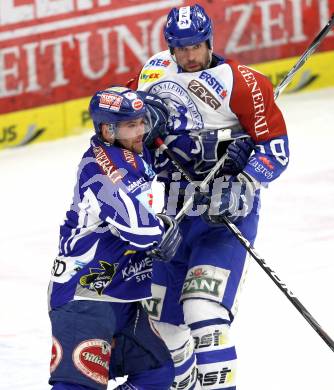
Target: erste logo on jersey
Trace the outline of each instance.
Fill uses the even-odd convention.
[[[99,107],[106,108],[115,111],[119,111],[123,100],[123,97],[110,93],[102,93],[100,96]]]
[[[221,99],[224,99],[227,95],[227,90],[216,78],[212,76],[209,72],[204,71],[200,74],[199,78],[203,80],[219,95]]]

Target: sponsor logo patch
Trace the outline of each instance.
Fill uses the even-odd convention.
[[[216,347],[220,347],[225,344],[226,344],[227,340],[224,336],[222,331],[218,329],[213,329],[215,330],[209,330],[207,334],[197,336],[195,335],[193,336],[195,345],[195,349],[201,349],[211,347],[209,348]]]
[[[134,278],[135,278],[138,283],[142,281],[147,279],[151,279],[152,275],[152,259],[148,257],[145,258],[139,261],[129,260],[127,264],[122,270],[122,276],[124,281],[129,281]]]
[[[209,73],[205,71],[204,71],[200,74],[199,78],[203,80],[218,94],[221,99],[224,99],[227,95],[227,90],[224,86],[223,84],[222,84],[214,77]]]
[[[239,65],[238,70],[244,79],[249,89],[250,89],[253,102],[254,114],[254,123],[255,133],[258,138],[263,135],[269,133],[269,130],[265,115],[266,109],[262,92],[259,86],[254,74],[250,69],[245,66]]]
[[[103,108],[108,108],[111,110],[115,111],[119,111],[120,108],[123,100],[123,97],[110,93],[102,93],[100,96],[99,106]]]
[[[80,372],[94,381],[101,384],[106,385],[108,384],[109,372],[109,365],[111,354],[111,345],[107,342],[103,340],[97,339],[90,339],[92,340],[87,340],[79,344],[75,349],[72,356],[73,362],[76,367]]]
[[[160,320],[164,300],[166,292],[166,287],[152,283],[152,285],[151,289],[153,298],[141,301],[143,307],[145,311],[149,314],[152,319],[156,320]]]
[[[106,287],[110,285],[118,267],[118,263],[113,263],[111,264],[105,261],[99,261],[101,268],[89,268],[90,273],[82,276],[80,279],[80,285],[84,287],[89,287],[90,290],[93,290],[99,294],[97,295],[102,295]]]
[[[200,99],[215,110],[217,110],[221,105],[217,99],[198,81],[197,80],[193,80],[188,84],[188,89],[192,92]]]
[[[271,179],[273,178],[274,173],[273,171],[268,169],[258,161],[255,157],[251,157],[249,160],[249,165],[251,165],[257,173],[259,173],[263,174],[265,178],[270,180]]]
[[[163,76],[165,74],[163,70],[145,70],[141,72],[140,77],[140,82],[149,83],[149,82],[153,82],[157,80]]]
[[[202,387],[205,388],[206,386],[210,386],[218,384],[219,385],[223,385],[223,384],[231,382],[232,372],[232,370],[226,367],[225,366],[222,370],[218,371],[206,372],[204,375],[200,373],[199,372],[198,377]]]
[[[117,169],[117,168],[101,146],[100,146],[92,148],[95,155],[96,161],[101,168],[103,172],[107,175],[114,184],[121,180],[123,176],[122,175]]]
[[[207,298],[213,300],[220,302],[222,300],[226,287],[227,281],[229,277],[230,271],[225,269],[220,268],[208,265],[202,266],[194,267],[189,270],[183,285],[182,294],[182,299],[193,297]]]
[[[169,60],[165,60],[161,58],[157,58],[150,61],[145,67],[154,66],[168,67],[171,63],[171,61]]]
[[[132,107],[136,110],[140,110],[143,106],[143,101],[140,99],[135,99],[132,103]]]
[[[63,350],[59,341],[53,335],[52,338],[52,347],[51,354],[50,369],[50,373],[54,372],[55,370],[58,366],[62,358],[63,354]]]
[[[130,151],[126,149],[122,149],[123,156],[125,161],[131,165],[134,169],[138,169],[137,164],[134,154]]]
[[[267,157],[263,156],[259,157],[259,160],[263,162],[269,169],[274,170],[274,167],[271,162]]]

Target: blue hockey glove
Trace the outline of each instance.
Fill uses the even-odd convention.
[[[239,138],[230,143],[227,148],[226,152],[228,156],[223,167],[221,171],[222,174],[226,174],[230,175],[235,176],[243,170],[246,165],[250,155],[254,149],[255,145],[251,138]]]
[[[214,185],[211,197],[211,201],[209,206],[203,215],[203,219],[210,224],[218,224],[222,223],[222,216],[225,216],[234,222],[240,218],[246,217],[252,210],[255,193],[247,183],[238,181],[234,176],[228,181],[223,183],[223,189],[221,185]],[[217,192],[214,190],[217,189]]]
[[[157,217],[163,221],[165,228],[165,232],[163,236],[162,240],[158,246],[147,254],[153,259],[167,262],[171,260],[174,256],[181,243],[182,238],[177,221],[173,218],[164,214],[157,213]]]
[[[164,138],[167,134],[167,129],[166,131],[169,115],[168,110],[162,99],[161,99],[156,95],[147,93],[143,91],[137,91],[138,95],[142,98],[150,114],[151,124],[151,130],[145,135],[144,142],[147,147],[151,149],[155,149],[154,140],[158,137]]]

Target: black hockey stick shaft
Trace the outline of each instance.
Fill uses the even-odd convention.
[[[266,263],[264,259],[258,254],[250,242],[245,238],[237,227],[224,215],[222,218],[226,226],[235,236],[241,244],[247,251],[266,273],[276,285],[284,294],[301,314],[312,327],[319,335],[330,348],[334,353],[334,342],[332,338],[325,332],[319,324],[301,302],[287,286],[277,275]]]
[[[274,282],[294,306],[301,314],[311,326],[331,349],[334,353],[334,342],[331,338],[322,328],[310,313],[305,307],[286,285],[266,263],[262,257],[258,255],[256,251],[249,241],[244,237],[240,231],[228,218],[224,216],[223,219],[225,225],[238,240],[246,250]],[[174,153],[165,145],[160,138],[156,145],[160,145],[161,149],[167,156],[178,170],[185,177],[187,181],[193,185],[196,190],[200,189],[193,179],[191,174],[183,168],[183,167],[178,161]]]
[[[311,55],[317,48],[334,25],[334,12],[331,17],[325,26],[314,39],[293,67],[281,81],[275,89],[274,96],[275,100],[290,82],[293,77],[297,71],[301,68]]]

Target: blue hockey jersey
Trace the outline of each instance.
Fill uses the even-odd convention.
[[[128,150],[101,142],[97,136],[92,136],[90,147],[83,156],[78,169],[77,182],[74,191],[73,202],[60,229],[59,253],[54,263],[49,289],[50,308],[58,307],[72,300],[84,299],[117,301],[122,302],[140,300],[151,296],[151,279],[152,261],[145,252],[151,249],[161,241],[164,230],[163,224],[155,215],[152,208],[153,199],[151,185],[155,174],[151,166],[151,158],[148,150],[144,148],[142,155],[135,154]]]

